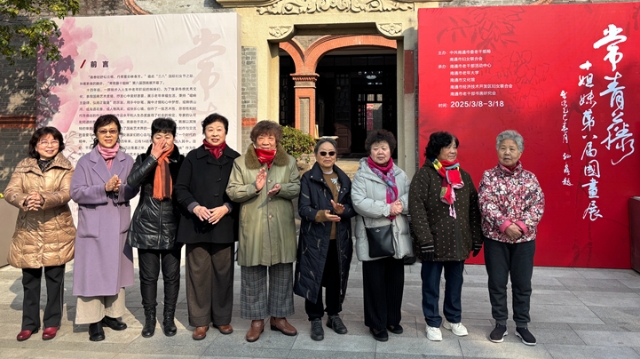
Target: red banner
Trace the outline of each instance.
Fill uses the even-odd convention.
[[[470,172],[477,186],[483,171],[497,165],[496,137],[502,130],[513,129],[524,135],[525,147],[521,160],[524,166],[538,177],[546,198],[546,207],[537,238],[535,265],[622,268],[630,268],[629,220],[627,203],[630,196],[640,196],[640,158],[635,148],[640,112],[640,3],[612,3],[509,7],[480,7],[419,9],[419,145],[422,158],[430,133],[443,130],[451,132],[460,139],[459,158],[462,168]],[[478,256],[469,263],[481,263],[482,256]]]

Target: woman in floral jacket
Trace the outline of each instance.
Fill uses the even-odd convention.
[[[524,149],[524,138],[514,130],[507,130],[497,135],[496,144],[499,163],[496,167],[485,171],[479,187],[479,202],[482,215],[482,227],[485,238],[485,259],[492,312],[496,325],[489,338],[493,342],[502,342],[507,333],[506,322],[508,317],[507,298],[507,284],[509,275],[511,276],[513,303],[513,318],[516,323],[516,335],[527,345],[536,345],[536,339],[528,330],[531,289],[531,283],[537,226],[543,214],[544,208],[544,196],[536,176],[523,168],[519,160]]]

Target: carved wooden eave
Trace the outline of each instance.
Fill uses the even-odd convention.
[[[366,13],[383,12],[406,11],[413,10],[414,6],[413,4],[399,2],[392,0],[279,0],[271,5],[256,8],[259,15],[295,15],[334,12],[343,13]]]
[[[279,2],[279,0],[216,0],[223,8],[228,8],[265,7],[269,6],[275,3]],[[454,0],[398,0],[395,2],[408,3],[420,3],[443,2],[450,2]],[[345,2],[345,0],[326,0],[322,2],[328,3],[332,3]],[[368,2],[365,0],[361,0],[361,2]],[[549,0],[540,0],[543,1],[551,1]]]

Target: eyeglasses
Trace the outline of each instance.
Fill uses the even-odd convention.
[[[320,156],[324,157],[328,155],[328,156],[333,157],[336,153],[335,151],[331,151],[327,152],[325,151],[321,151],[319,152]]]
[[[56,147],[54,146],[59,146],[59,142],[58,140],[55,140],[51,141],[40,141],[37,143],[41,146],[48,147],[46,146],[51,146]]]
[[[109,134],[114,135],[118,134],[118,130],[116,129],[111,129],[109,130],[103,129],[96,132],[99,132],[97,133],[104,136],[105,135],[108,133]]]

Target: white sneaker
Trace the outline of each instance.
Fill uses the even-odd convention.
[[[442,333],[440,329],[441,328],[431,327],[427,325],[426,329],[427,337],[429,340],[434,341],[442,341]]]
[[[457,336],[467,336],[468,332],[465,326],[461,323],[449,323],[446,319],[443,323],[443,327],[446,329],[450,330]]]

